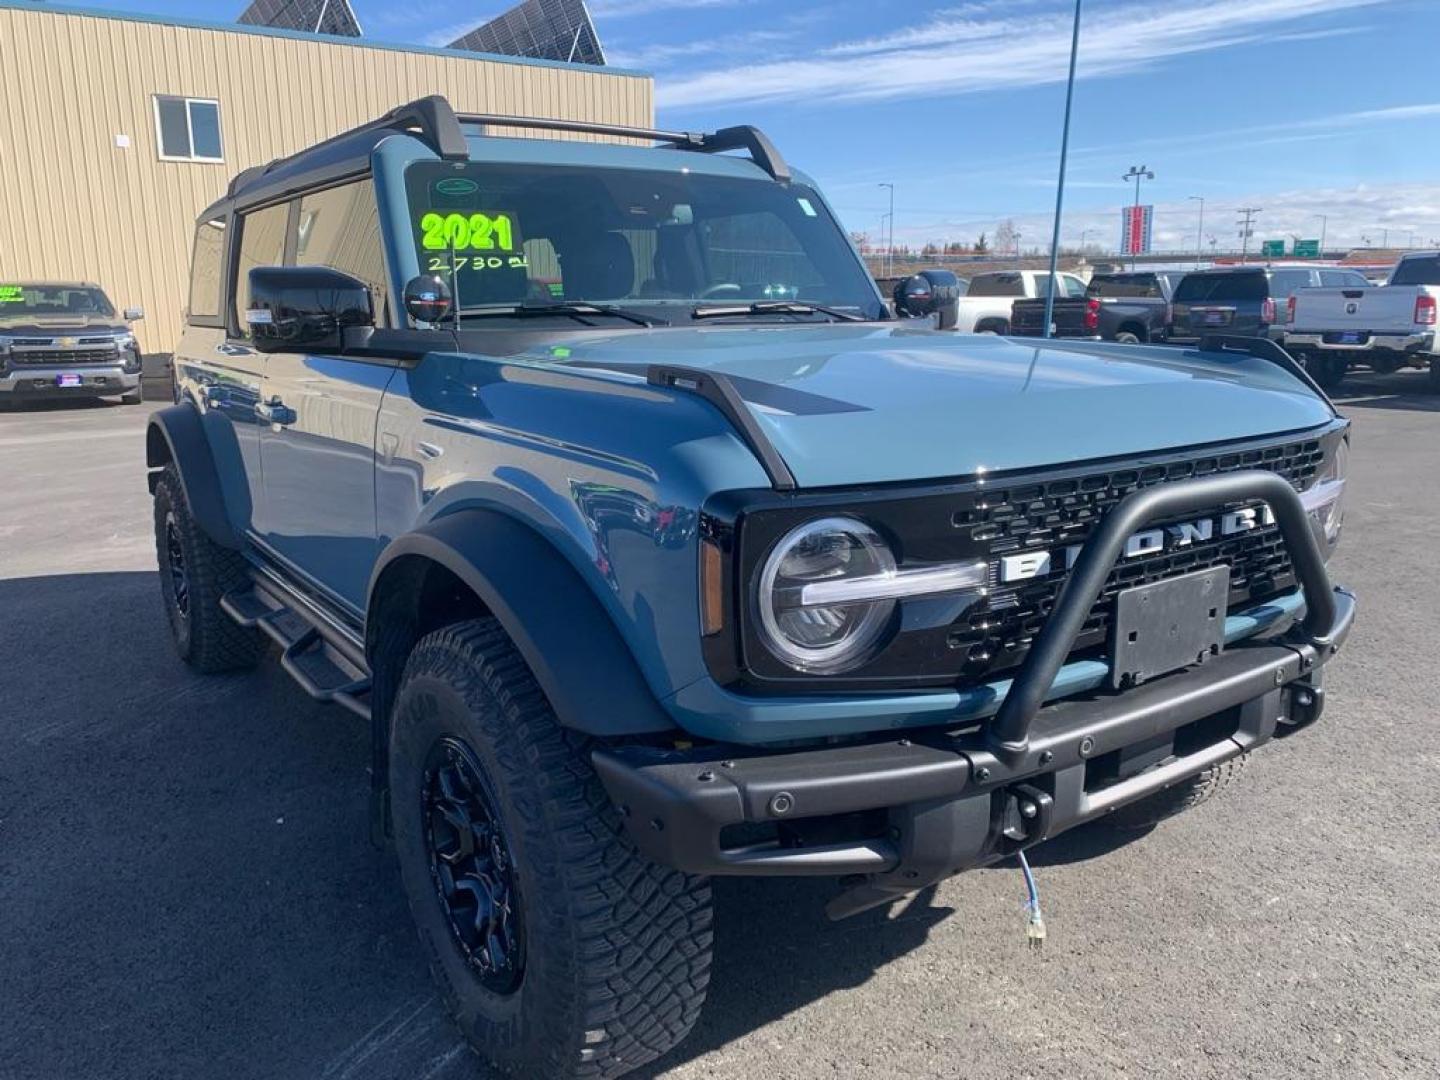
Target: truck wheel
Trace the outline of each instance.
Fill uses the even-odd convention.
[[[1402,357],[1381,355],[1369,358],[1368,363],[1371,370],[1380,375],[1388,375],[1397,372],[1403,365]]]
[[[255,630],[239,627],[219,606],[224,593],[244,586],[249,579],[246,564],[240,554],[213,543],[190,515],[177,469],[173,463],[166,466],[157,485],[154,500],[154,528],[163,604],[178,653],[187,664],[201,672],[216,672],[252,666],[261,654],[262,640]]]
[[[1311,354],[1306,359],[1305,366],[1318,385],[1327,392],[1339,387],[1348,370],[1348,362],[1345,358]]]
[[[1212,766],[1193,777],[1119,808],[1110,814],[1105,820],[1116,828],[1127,830],[1142,830],[1150,828],[1164,820],[1208,800],[1221,790],[1234,782],[1241,772],[1247,757],[1243,754]]]
[[[1433,358],[1429,361],[1428,374],[1428,388],[1430,392],[1440,394],[1440,358]]]
[[[127,405],[139,404],[142,403],[143,397],[142,390],[138,388],[122,395],[120,399],[121,403]]]
[[[1116,343],[1133,344],[1137,344],[1141,343],[1141,338],[1133,332],[1129,331],[1120,331],[1115,334],[1114,340]]]
[[[668,870],[643,858],[628,839],[589,762],[590,740],[561,727],[529,669],[495,619],[481,618],[446,627],[420,640],[409,657],[396,696],[390,738],[391,805],[396,850],[408,899],[428,961],[461,1032],[484,1058],[532,1080],[617,1077],[663,1054],[687,1035],[698,1016],[708,987],[711,947],[711,893],[708,879]]]

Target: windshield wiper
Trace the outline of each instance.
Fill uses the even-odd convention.
[[[819,314],[841,321],[867,321],[863,315],[821,305],[789,301],[762,301],[748,304],[703,307],[698,306],[692,310],[692,318],[699,319],[776,314],[792,314],[796,315]]]
[[[648,316],[615,305],[568,301],[549,303],[525,303],[503,306],[465,309],[460,312],[461,319],[476,317],[503,317],[526,318],[553,316],[570,317],[591,326],[588,316],[614,317],[645,327],[669,324],[667,320]]]

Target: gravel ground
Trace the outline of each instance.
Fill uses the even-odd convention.
[[[807,1078],[1380,1077],[1440,1077],[1440,813],[1435,796],[1440,747],[1429,655],[1440,625],[1440,579],[1430,562],[1440,515],[1440,399],[1412,393],[1419,376],[1403,374],[1351,383],[1342,405],[1357,425],[1346,542],[1332,569],[1361,595],[1361,620],[1329,679],[1329,711],[1313,732],[1255,755],[1244,784],[1222,799],[1126,843],[1101,826],[1076,830],[1034,853],[1051,939],[1039,955],[1025,948],[1020,874],[1005,868],[966,874],[889,912],[831,925],[821,913],[830,882],[719,881],[715,972],[707,1013],[691,1039],[643,1077]],[[392,860],[365,841],[366,740],[347,713],[314,706],[270,663],[247,675],[199,679],[174,659],[159,608],[140,443],[147,406],[95,405],[0,414],[0,448],[8,481],[0,498],[0,615],[7,645],[0,704],[0,1077],[451,1078],[485,1076],[441,1011],[415,943]]]

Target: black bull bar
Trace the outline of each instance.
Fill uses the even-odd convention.
[[[1331,585],[1311,520],[1292,485],[1278,474],[1255,470],[1167,483],[1133,492],[1117,503],[1083,545],[1052,610],[993,719],[976,730],[919,729],[844,745],[800,750],[724,745],[675,750],[630,745],[594,751],[594,766],[638,847],[657,862],[694,873],[744,875],[861,875],[858,883],[830,904],[836,918],[888,901],[967,868],[990,863],[1318,719],[1324,701],[1318,670],[1341,645],[1354,618],[1354,597]],[[1045,704],[1046,697],[1131,535],[1151,521],[1259,501],[1270,507],[1305,595],[1305,618],[1280,639],[1239,644],[1202,664],[1120,692],[1101,692]],[[835,838],[726,844],[722,833],[732,826],[784,824],[883,810],[887,828],[848,840]],[[1154,764],[1113,782],[1091,784],[1087,769],[1097,758],[1156,745]],[[1181,746],[1178,735],[1228,711],[1233,722],[1220,736]]]

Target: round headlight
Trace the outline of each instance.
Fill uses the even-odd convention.
[[[849,669],[866,660],[888,624],[896,604],[892,598],[820,605],[806,602],[805,585],[895,573],[895,558],[883,539],[870,527],[853,518],[833,517],[806,523],[787,533],[770,552],[759,576],[757,601],[761,636],[769,649],[787,665],[804,672],[831,673]]]

